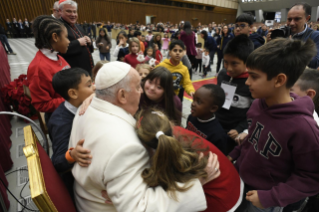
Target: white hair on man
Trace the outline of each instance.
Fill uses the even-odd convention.
[[[53,9],[55,10],[59,10],[59,1],[56,1],[54,4]]]
[[[97,74],[95,81],[96,89],[95,93],[97,98],[105,100],[105,101],[114,102],[117,94],[120,89],[122,89],[126,91],[126,92],[130,92],[130,84],[131,76],[129,73],[131,66],[125,63],[116,61],[117,62],[111,62],[103,65]]]
[[[97,88],[95,92],[97,98],[107,101],[112,102],[115,100],[116,96],[116,95],[120,89],[124,89],[126,92],[130,92],[130,81],[131,77],[128,73],[123,79],[114,85],[108,88],[98,90]]]
[[[75,6],[77,10],[78,6],[78,5],[75,1],[69,0],[67,0],[59,4],[59,9],[62,10],[65,4],[66,6],[67,4],[73,6]]]

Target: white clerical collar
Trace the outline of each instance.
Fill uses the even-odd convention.
[[[65,101],[64,104],[67,109],[73,114],[76,115],[76,113],[78,109],[78,108],[74,106],[70,103],[67,101]]]
[[[51,52],[51,50],[44,48],[39,50],[45,55],[45,56],[54,61],[58,61],[58,55],[57,57],[58,52],[56,51]]]
[[[212,118],[205,120],[204,120],[197,118],[198,121],[202,123],[206,123],[214,120],[215,118],[215,114]]]
[[[308,27],[306,23],[305,25],[305,29],[301,32],[293,35],[293,37],[303,35],[306,31]]]

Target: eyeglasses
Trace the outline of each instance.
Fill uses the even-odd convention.
[[[239,28],[238,27],[241,29],[245,28],[247,25],[245,24],[235,24],[235,28]]]

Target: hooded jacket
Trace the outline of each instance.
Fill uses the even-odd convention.
[[[247,114],[247,118],[250,125],[249,129],[249,133],[242,145],[238,146],[229,154],[233,159],[237,161],[235,165],[238,170],[241,177],[250,190],[257,190],[261,204],[266,208],[275,206],[279,206],[283,207],[301,200],[307,197],[317,194],[319,189],[319,129],[313,117],[314,105],[312,101],[309,97],[301,97],[291,94],[293,101],[289,103],[276,105],[269,107],[266,104],[264,99],[259,99],[255,100]]]
[[[249,37],[254,44],[254,49],[256,49],[263,45],[264,45],[265,41],[263,37],[262,37],[257,33],[251,33]]]
[[[175,94],[178,95],[179,93],[180,88],[182,88],[182,86],[189,95],[191,92],[195,92],[195,90],[192,83],[190,79],[190,75],[189,74],[188,69],[180,60],[180,63],[179,64],[175,66],[171,63],[169,59],[166,59],[158,65],[166,68],[172,73],[173,79],[173,85]]]

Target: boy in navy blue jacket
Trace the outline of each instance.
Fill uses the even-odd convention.
[[[251,33],[253,27],[254,19],[252,15],[247,13],[243,13],[236,18],[236,22],[234,31],[234,35],[237,36],[243,34],[247,35],[249,38],[254,44],[254,49],[256,49],[265,44],[265,39],[257,33]]]
[[[223,106],[225,99],[225,94],[222,88],[217,85],[211,84],[207,84],[198,89],[195,93],[193,97],[193,101],[191,105],[191,115],[188,116],[186,129],[194,132],[205,139],[209,141],[213,144],[222,152],[226,155],[227,141],[227,136],[222,127],[218,121],[215,116],[215,112]]]
[[[73,120],[78,108],[86,98],[90,96],[95,90],[90,76],[88,72],[80,68],[72,68],[57,72],[52,79],[52,84],[55,92],[61,95],[65,99],[53,113],[48,124],[48,129],[51,137],[53,153],[51,160],[55,168],[60,175],[70,194],[73,198],[73,183],[74,179],[71,172],[74,162],[78,162],[82,166],[88,166],[90,162],[90,151],[85,149],[82,147],[84,140],[79,141],[77,147],[75,148],[68,149]]]
[[[241,145],[235,148],[229,155],[230,160],[236,160],[236,167],[248,191],[246,195],[248,211],[280,211],[285,207],[284,211],[294,211],[298,209],[305,198],[317,194],[319,189],[319,129],[313,117],[314,105],[310,97],[298,97],[289,91],[303,72],[306,66],[316,53],[316,46],[313,41],[309,40],[305,43],[299,40],[295,40],[279,38],[270,42],[256,50],[249,57],[246,64],[249,76],[246,82],[253,97],[256,98],[247,114],[247,119],[249,123],[249,133]]]

